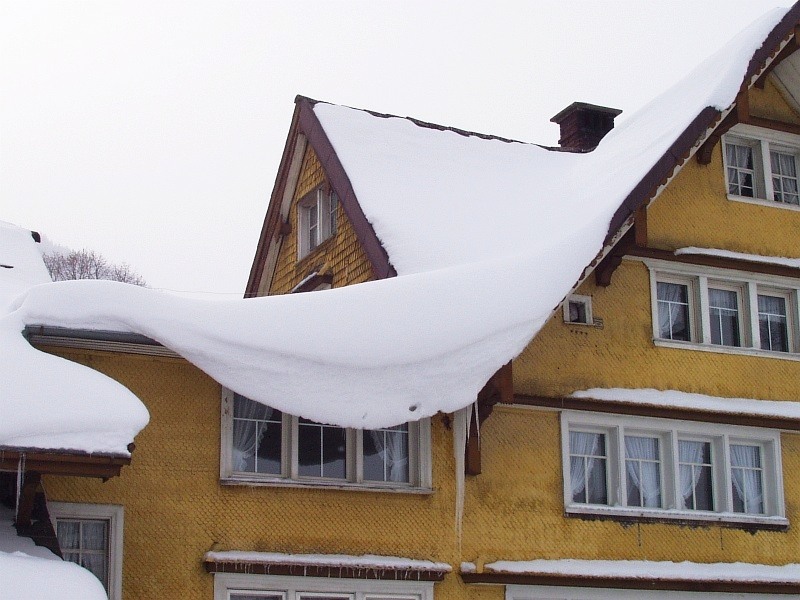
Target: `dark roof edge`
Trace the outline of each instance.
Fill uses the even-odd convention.
[[[160,343],[144,335],[133,333],[102,330],[74,329],[54,326],[38,325],[26,326],[23,333],[30,343],[35,345],[103,351],[170,358],[182,358],[179,354],[164,346]]]
[[[107,330],[75,329],[56,326],[38,325],[30,325],[25,327],[24,334],[27,337],[35,336],[50,337],[72,338],[86,340],[157,346],[163,346],[158,342],[146,336],[139,334],[127,332],[120,332]]]
[[[659,186],[666,182],[691,154],[692,147],[721,120],[722,112],[712,107],[705,107],[689,124],[665,153],[648,172],[624,200],[611,219],[607,233],[605,244],[609,243],[620,229],[636,210],[656,195]],[[774,56],[780,43],[791,35],[800,18],[800,3],[796,3],[767,36],[761,46],[754,53],[750,60],[742,82],[742,89],[749,88],[763,69],[767,66],[767,61]],[[735,101],[729,109],[733,108]]]
[[[300,129],[315,152],[352,225],[361,244],[371,263],[374,275],[378,279],[395,276],[396,272],[390,261],[387,253],[361,208],[349,178],[338,156],[313,109],[317,101],[298,95],[296,99],[298,110],[298,123]]]
[[[261,279],[263,278],[267,255],[270,243],[280,222],[280,214],[281,204],[284,188],[292,161],[297,136],[298,106],[293,113],[292,119],[279,166],[257,244],[256,251],[251,267],[244,295],[245,298],[257,296]]]

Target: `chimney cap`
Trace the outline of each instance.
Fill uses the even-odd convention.
[[[550,119],[550,121],[559,124],[575,111],[582,110],[595,113],[604,114],[614,118],[624,111],[621,110],[583,102],[573,102]]]

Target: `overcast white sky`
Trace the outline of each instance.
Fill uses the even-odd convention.
[[[43,2],[0,0],[0,219],[39,231],[57,244],[98,250],[110,259],[131,264],[152,287],[233,297],[243,292],[291,118],[295,94],[542,144],[556,144],[559,129],[548,118],[576,99],[622,109],[624,119],[668,87],[769,8],[792,5],[789,0],[536,1],[380,2],[325,1],[237,2]]]

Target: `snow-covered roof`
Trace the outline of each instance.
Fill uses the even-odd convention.
[[[3,416],[0,420],[0,447],[59,449],[97,453],[128,454],[127,446],[148,421],[148,412],[137,397],[121,385],[92,369],[32,348],[21,334],[27,322],[24,314],[17,309],[17,299],[40,287],[47,288],[53,286],[38,247],[30,231],[5,223],[0,223],[0,296],[0,361],[2,372],[0,379],[0,400]],[[67,302],[67,297],[60,297],[55,302]],[[86,299],[87,306],[92,306],[91,299]]]
[[[220,562],[242,564],[277,565],[286,565],[308,567],[321,567],[395,571],[426,571],[448,573],[453,568],[447,563],[393,556],[373,555],[310,554],[298,554],[246,551],[210,551],[205,554],[204,560],[208,562]]]
[[[30,349],[19,334],[27,324],[132,332],[156,339],[235,391],[289,413],[328,423],[367,428],[391,425],[461,408],[472,402],[491,374],[521,352],[604,246],[610,223],[633,190],[671,150],[682,133],[708,106],[723,112],[734,102],[753,56],[787,10],[777,8],[759,19],[672,89],[610,132],[595,151],[584,155],[552,152],[534,145],[501,141],[419,126],[410,121],[322,103],[312,108],[352,182],[358,201],[397,269],[398,277],[310,294],[216,302],[180,298],[151,290],[111,282],[85,281],[36,284],[12,302],[0,324],[10,377],[4,377],[0,397],[17,398],[14,413],[30,415],[58,397],[90,407],[119,402],[130,408],[112,411],[125,422],[100,423],[80,412],[63,411],[73,426],[55,431],[34,421],[0,423],[0,443],[119,449],[146,423],[146,412],[121,385]],[[90,420],[92,428],[116,435],[86,438],[84,429]],[[81,395],[75,397],[71,375],[81,371]]]
[[[71,562],[63,561],[49,550],[35,545],[31,539],[18,536],[13,524],[13,511],[0,506],[0,588],[2,597],[17,600],[107,600],[107,596],[101,583],[91,572]]]

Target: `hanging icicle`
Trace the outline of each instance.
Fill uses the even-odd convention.
[[[17,472],[16,481],[15,515],[15,522],[17,522],[18,518],[19,505],[21,496],[25,470],[25,453],[20,453]]]
[[[465,459],[467,442],[469,438],[473,414],[477,415],[477,401],[455,412],[453,425],[455,464],[456,473],[455,526],[458,545],[461,546],[462,527],[465,498]]]

